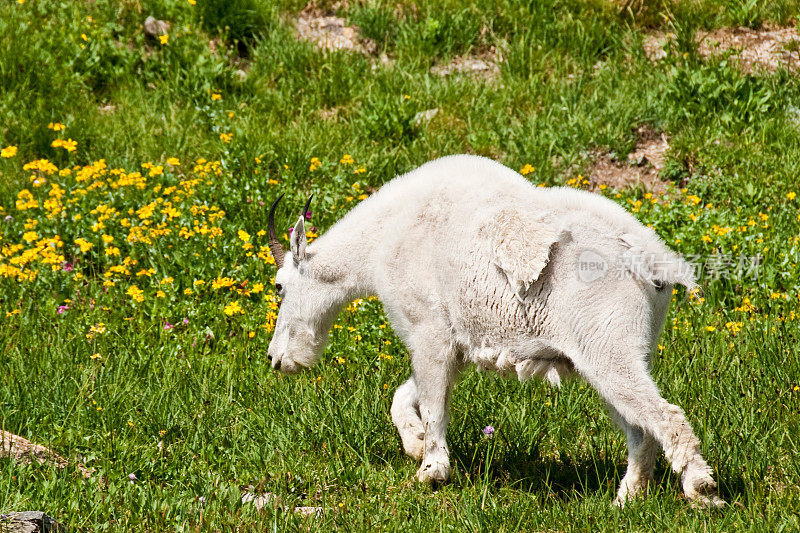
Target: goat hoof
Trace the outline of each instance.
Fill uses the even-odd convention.
[[[634,476],[626,475],[621,482],[614,503],[616,507],[622,507],[628,502],[635,498],[643,496],[652,480],[651,476]]]
[[[684,483],[684,491],[686,498],[690,500],[693,507],[700,508],[719,508],[725,506],[725,501],[718,496],[717,491],[717,486],[712,478],[704,476],[690,481],[689,483]]]
[[[417,480],[421,482],[429,482],[433,484],[441,484],[446,482],[449,477],[450,472],[450,468],[449,464],[440,462],[432,461],[426,462],[424,460],[416,474]]]

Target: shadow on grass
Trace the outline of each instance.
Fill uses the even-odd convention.
[[[566,501],[578,495],[591,495],[597,492],[608,493],[610,498],[615,497],[617,489],[627,467],[626,459],[591,456],[576,459],[563,454],[559,457],[541,457],[538,448],[529,452],[513,448],[493,451],[490,446],[470,446],[463,448],[459,447],[451,451],[451,462],[459,470],[452,480],[456,483],[465,484],[482,481],[496,488],[504,487],[531,493],[546,493]],[[742,476],[726,469],[715,473],[721,496],[727,503],[736,502],[747,507],[749,498],[747,484]],[[655,469],[653,482],[650,487],[650,494],[683,494],[679,476],[673,473],[665,461],[661,458]]]
[[[575,458],[570,452],[558,450],[549,457],[543,457],[538,442],[521,445],[501,439],[477,441],[467,441],[449,438],[451,465],[455,468],[449,484],[463,487],[476,483],[484,483],[496,488],[509,488],[525,492],[551,495],[563,500],[573,499],[578,495],[592,495],[598,491],[607,493],[610,498],[614,498],[620,482],[627,468],[626,451],[621,456],[603,457],[601,448],[586,451],[601,454]],[[720,497],[730,504],[735,502],[747,507],[751,497],[748,483],[741,474],[726,468],[714,467],[714,477],[718,484]],[[659,457],[654,473],[654,480],[649,489],[651,495],[657,494],[682,496],[680,477],[672,472],[662,453]],[[401,443],[398,437],[394,448],[389,442],[379,447],[379,453],[374,453],[373,458],[385,464],[398,464],[412,461],[403,452]]]

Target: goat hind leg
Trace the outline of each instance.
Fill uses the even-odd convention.
[[[648,484],[652,481],[654,467],[658,450],[658,443],[650,433],[625,421],[613,407],[608,405],[612,417],[624,432],[626,437],[628,452],[628,463],[626,473],[621,481],[614,504],[622,507],[626,501],[641,494],[646,491]]]
[[[419,403],[417,386],[413,375],[396,390],[390,412],[394,424],[398,429],[405,453],[418,461],[422,460],[425,433],[419,410]]]
[[[711,469],[700,454],[700,442],[692,430],[682,410],[664,400],[644,367],[644,358],[624,359],[618,356],[612,365],[604,365],[601,369],[594,365],[584,365],[579,370],[624,421],[649,433],[659,442],[674,471],[682,474],[682,484],[685,495],[688,499],[702,505],[720,506],[725,504],[717,494],[716,483],[713,479]]]

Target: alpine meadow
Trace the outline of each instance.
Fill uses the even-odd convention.
[[[619,531],[792,531],[800,529],[800,142],[800,0],[407,0],[113,0],[77,1],[3,0],[0,4],[0,497],[0,531],[13,522],[12,512],[42,510],[72,531]],[[267,214],[276,199],[277,238],[286,249],[295,227],[303,228],[311,251],[314,240],[387,182],[430,161],[453,153],[483,156],[515,170],[534,186],[580,188],[619,205],[695,266],[698,290],[674,286],[664,329],[650,358],[651,373],[663,399],[682,408],[725,505],[712,509],[686,500],[680,478],[660,451],[648,492],[612,506],[629,461],[626,441],[599,394],[581,378],[520,381],[468,366],[455,385],[450,399],[448,483],[418,483],[418,462],[407,456],[390,412],[395,391],[412,375],[410,357],[376,296],[358,299],[341,309],[318,364],[293,376],[278,372],[267,357],[280,306]]]

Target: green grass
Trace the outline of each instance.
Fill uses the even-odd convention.
[[[86,481],[74,470],[0,460],[0,512],[41,508],[76,530],[362,529],[413,530],[797,530],[800,526],[800,363],[797,356],[800,234],[797,176],[800,171],[800,90],[793,72],[745,75],[725,58],[701,59],[691,47],[694,32],[721,26],[786,23],[798,17],[798,2],[633,2],[628,13],[609,1],[540,1],[352,2],[336,11],[360,28],[394,64],[349,52],[326,53],[293,37],[292,20],[305,5],[297,1],[169,2],[35,2],[0,4],[0,148],[19,147],[0,165],[0,427],[47,446],[96,472]],[[532,164],[534,183],[582,186],[591,150],[601,146],[623,157],[633,149],[642,124],[667,133],[671,146],[663,177],[687,183],[653,203],[643,190],[602,191],[656,229],[673,248],[693,258],[761,256],[757,277],[727,265],[722,276],[705,274],[703,303],[676,298],[654,364],[654,375],[666,398],[686,409],[729,506],[719,511],[693,510],[681,497],[679,481],[661,459],[651,495],[620,510],[610,506],[625,465],[625,443],[594,392],[579,380],[555,390],[540,382],[519,383],[468,370],[456,388],[448,437],[455,469],[452,482],[436,490],[411,482],[417,466],[404,455],[388,413],[393,391],[410,373],[405,350],[388,326],[379,302],[368,299],[342,313],[320,365],[293,378],[272,371],[265,356],[277,307],[270,287],[274,269],[264,254],[267,205],[280,193],[288,193],[279,218],[287,225],[310,193],[315,194],[312,222],[320,234],[374,188],[432,158],[462,151],[490,156],[516,169]],[[494,48],[504,57],[497,79],[436,76],[429,68],[466,53],[484,54]],[[652,27],[675,32],[681,45],[656,64],[641,49],[642,34]],[[279,495],[281,506],[260,511],[240,502],[246,486]],[[166,45],[145,36],[141,24],[149,14],[172,23]],[[321,518],[304,518],[290,511],[295,506],[324,506]],[[436,107],[440,112],[427,123],[415,123],[415,114]],[[54,139],[77,141],[74,152],[51,144]],[[56,167],[22,168],[41,158]],[[494,439],[483,437],[486,424],[499,429]]]

